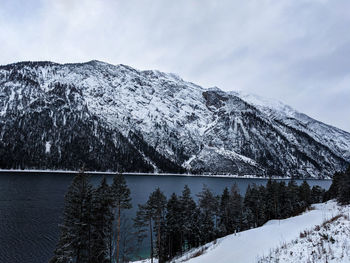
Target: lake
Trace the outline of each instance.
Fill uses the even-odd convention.
[[[64,195],[72,179],[73,174],[54,174],[56,173],[39,174],[0,173],[0,256],[1,262],[22,263],[47,263],[52,256],[59,236],[59,230],[58,226],[62,221],[62,215],[64,200]],[[225,187],[230,187],[236,182],[242,194],[244,194],[248,184],[266,185],[267,179],[254,179],[202,177],[168,176],[159,176],[151,175],[147,176],[127,175],[126,180],[131,192],[133,207],[128,213],[128,217],[132,218],[136,212],[137,204],[141,204],[147,201],[149,195],[157,186],[169,197],[173,192],[180,194],[183,189],[184,185],[188,185],[192,192],[193,197],[202,190],[203,184],[206,184],[215,194],[221,194]],[[331,185],[331,180],[307,180],[310,186],[318,185],[326,189]],[[101,175],[91,175],[91,181],[95,186],[100,182]],[[113,176],[107,176],[109,182],[112,181]],[[298,184],[302,182],[297,180]]]

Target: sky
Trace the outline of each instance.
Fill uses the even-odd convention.
[[[0,65],[21,61],[51,60],[59,63],[84,62],[95,59],[114,64],[125,64],[138,69],[157,69],[164,72],[176,73],[184,79],[195,83],[207,88],[215,86],[226,91],[241,91],[279,100],[316,119],[350,132],[350,0],[254,0],[248,1],[222,0],[75,0],[0,0]]]

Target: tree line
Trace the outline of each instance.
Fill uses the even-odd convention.
[[[103,177],[100,184],[95,188],[91,184],[87,175],[80,171],[74,178],[65,196],[65,204],[63,214],[63,222],[60,226],[61,234],[53,257],[49,263],[108,263],[126,261],[121,254],[125,255],[124,251],[120,251],[121,239],[121,228],[122,210],[131,208],[131,204],[130,191],[122,175],[116,175],[113,179],[113,183],[108,185],[105,177]],[[127,250],[127,245],[122,248]]]
[[[159,262],[165,262],[189,250],[229,234],[260,226],[269,220],[286,218],[302,212],[312,203],[322,202],[325,197],[325,191],[318,186],[310,187],[305,180],[299,187],[294,179],[287,183],[283,181],[268,180],[266,186],[249,185],[243,197],[235,183],[231,188],[226,187],[220,196],[215,194],[204,184],[202,191],[193,198],[190,188],[186,185],[180,195],[174,193],[168,198],[158,187],[153,191],[146,202],[138,205],[137,213],[132,225],[125,227],[123,220],[123,210],[131,208],[131,202],[130,191],[123,176],[118,173],[113,179],[113,183],[109,186],[104,176],[99,185],[94,188],[89,181],[89,177],[81,171],[74,178],[65,196],[65,204],[60,238],[50,263],[99,263],[126,262],[130,260],[130,252],[136,245],[132,238],[137,239],[139,246],[148,242],[151,259],[158,258]],[[133,233],[124,234],[125,229],[134,229]]]
[[[151,259],[158,258],[159,262],[165,262],[191,249],[212,241],[218,238],[237,232],[260,226],[271,219],[281,219],[296,215],[302,212],[312,203],[317,203],[323,201],[325,191],[319,186],[310,187],[305,180],[299,187],[294,179],[287,184],[283,181],[278,182],[270,179],[265,186],[249,185],[244,197],[240,194],[237,184],[233,185],[230,189],[226,187],[220,195],[214,195],[206,185],[197,196],[199,201],[195,202],[187,185],[185,186],[180,197],[173,193],[168,200],[162,191],[158,188],[151,193],[146,203],[139,205],[135,221],[139,243],[148,238]]]
[[[338,172],[333,175],[332,179],[332,183],[329,189],[325,194],[325,201],[332,199],[336,199],[340,205],[346,205],[350,204],[350,165],[345,172]]]

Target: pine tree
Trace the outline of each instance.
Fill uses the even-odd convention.
[[[286,218],[290,215],[287,214],[288,200],[288,196],[286,183],[283,181],[282,180],[279,184],[279,195],[278,199],[280,204],[280,211],[278,217],[280,219]]]
[[[299,196],[299,189],[297,184],[295,180],[293,178],[289,181],[287,190],[288,194],[288,204],[289,202],[287,213],[288,216],[292,216],[297,214],[299,213],[301,209],[300,208],[301,206]]]
[[[110,187],[108,185],[105,177],[103,177],[100,184],[97,189],[93,193],[92,222],[93,229],[92,234],[92,262],[97,263],[106,263],[112,261],[111,254],[110,245],[112,233],[113,224],[114,220],[113,207],[113,198]]]
[[[166,235],[165,246],[167,250],[167,259],[173,258],[177,253],[181,252],[182,243],[181,236],[182,223],[183,221],[181,215],[181,204],[175,193],[173,193],[168,201],[167,205],[166,224]]]
[[[229,235],[227,234],[232,233],[231,231],[231,227],[230,220],[231,222],[230,200],[230,196],[229,191],[227,187],[225,187],[221,196],[219,211],[220,220],[219,221],[219,230],[222,236]]]
[[[188,186],[186,184],[180,197],[181,215],[181,222],[182,226],[181,233],[181,239],[182,249],[186,250],[199,245],[199,212],[197,206],[195,202],[191,196],[191,192]]]
[[[229,212],[230,226],[230,233],[232,233],[236,231],[240,231],[242,230],[243,212],[242,196],[240,195],[239,190],[237,184],[234,184],[231,188],[229,198],[229,208],[230,214]]]
[[[165,262],[165,249],[163,245],[162,247],[163,242],[162,241],[164,238],[165,214],[166,210],[166,203],[167,201],[165,195],[162,193],[158,187],[150,196],[148,201],[147,202],[147,206],[151,208],[152,212],[152,216],[154,221],[154,227],[156,234],[157,242],[156,249],[159,263]]]
[[[74,178],[65,196],[65,205],[63,215],[63,223],[60,227],[61,233],[59,241],[53,257],[49,262],[56,263],[62,263],[71,262],[82,263],[91,262],[91,219],[90,215],[91,207],[92,187],[87,176],[81,170]]]
[[[332,179],[332,183],[330,187],[326,193],[325,196],[325,200],[323,201],[328,201],[328,200],[337,198],[339,194],[339,189],[341,182],[341,181],[343,174],[339,172],[337,172],[333,175]]]
[[[210,190],[205,184],[203,187],[202,193],[201,191],[198,195],[199,199],[199,205],[201,212],[201,220],[200,218],[201,226],[200,224],[201,232],[201,243],[204,244],[213,240],[216,236],[216,224],[219,204],[218,199]]]
[[[134,234],[132,230],[133,229],[132,225],[131,220],[124,215],[123,215],[121,219],[121,225],[120,230],[121,228],[120,239],[121,260],[121,262],[128,262],[132,261],[132,257],[135,253],[134,236]]]
[[[259,216],[258,225],[260,226],[264,224],[268,220],[266,214],[267,207],[266,206],[266,187],[265,187],[261,185],[257,190],[257,198],[258,196],[257,203],[257,208]]]
[[[265,198],[266,204],[265,202],[266,208],[266,218],[267,220],[274,219],[279,217],[280,208],[279,199],[279,184],[274,180],[270,178],[267,183],[266,188],[266,194]]]
[[[325,194],[324,188],[323,190],[320,186],[316,185],[312,187],[311,192],[311,203],[319,203],[323,202],[323,198]]]
[[[251,185],[249,184],[246,190],[246,191],[243,203],[245,210],[245,216],[247,220],[247,227],[250,228],[254,227],[256,226],[256,222],[254,214],[254,208],[255,202]]]
[[[265,199],[266,193],[266,189],[263,185],[258,188],[254,183],[253,186],[248,185],[248,186],[244,200],[244,207],[245,205],[247,211],[246,212],[248,219],[249,223],[249,227],[256,227],[261,225],[266,222],[266,209],[267,211]]]
[[[307,207],[311,204],[311,190],[309,184],[304,180],[302,184],[299,187],[299,197],[301,204],[301,206],[303,209]]]
[[[349,167],[346,172],[345,172],[341,178],[340,182],[338,189],[338,195],[337,199],[339,203],[343,205],[350,204],[350,165]]]
[[[151,255],[151,262],[153,263],[154,250],[153,249],[153,232],[155,232],[157,240],[156,245],[156,250],[159,262],[164,262],[166,257],[165,253],[165,249],[162,242],[164,239],[164,237],[166,198],[165,196],[158,187],[155,191],[150,194],[148,201],[144,205],[140,205],[135,219],[135,226],[138,230],[138,237],[140,243],[147,236],[147,232],[146,228],[149,228],[150,243]]]
[[[122,210],[125,209],[129,209],[132,207],[131,202],[130,194],[130,190],[127,185],[124,177],[122,174],[118,174],[114,177],[113,181],[113,185],[112,183],[111,189],[117,214],[117,228],[116,255],[117,263],[119,263],[120,254],[119,256],[120,248],[120,240],[121,226],[121,222]]]
[[[135,234],[137,235],[139,245],[140,243],[141,245],[143,241],[148,235],[150,239],[150,253],[151,263],[153,263],[154,254],[153,243],[153,224],[152,209],[148,206],[147,202],[146,204],[142,205],[139,204],[135,219],[134,220],[134,226],[137,230]]]

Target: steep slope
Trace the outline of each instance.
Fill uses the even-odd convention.
[[[289,106],[284,104],[281,102],[274,100],[263,98],[259,96],[240,92],[232,92],[232,94],[237,96],[256,107],[263,112],[270,118],[281,122],[284,124],[307,134],[315,140],[326,146],[340,156],[346,159],[350,159],[350,134],[342,130],[323,123],[311,118],[308,116],[295,110]]]
[[[350,160],[350,135],[338,129],[313,120],[305,115],[309,122],[324,128],[318,130],[308,126],[314,133],[306,131],[305,124],[297,118],[291,119],[277,108],[269,111],[261,106],[250,102],[238,94],[224,92],[218,89],[206,89],[184,80],[175,75],[154,71],[139,71],[124,65],[112,65],[97,61],[92,61],[87,63],[77,64],[59,64],[48,62],[23,62],[0,67],[0,168],[53,168],[68,169],[75,168],[84,163],[89,169],[98,170],[153,171],[184,172],[184,171],[265,175],[323,177],[332,175],[334,171],[343,169]]]

